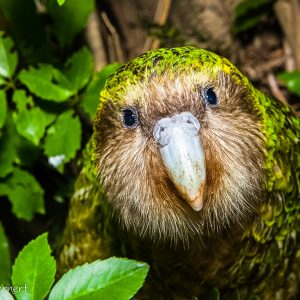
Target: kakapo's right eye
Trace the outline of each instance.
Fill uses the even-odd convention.
[[[202,94],[204,98],[207,105],[212,106],[216,106],[218,103],[218,99],[216,94],[213,88],[210,87],[205,89],[202,92]]]

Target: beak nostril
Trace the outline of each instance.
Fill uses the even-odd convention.
[[[155,140],[159,142],[160,143],[163,138],[162,136],[164,131],[166,130],[166,127],[161,124],[157,124],[154,129],[153,133]]]
[[[182,112],[184,113],[176,114],[171,117],[163,118],[157,121],[154,127],[153,132],[154,139],[161,145],[159,146],[164,146],[168,144],[173,137],[174,134],[177,135],[178,131],[182,131],[186,134],[192,136],[197,136],[200,126],[200,124],[198,120],[192,113],[188,112]]]

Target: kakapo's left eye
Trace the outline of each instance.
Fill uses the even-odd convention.
[[[216,94],[213,88],[209,87],[211,88],[207,88],[202,91],[202,94],[204,98],[207,105],[212,106],[216,106],[218,103],[218,99]]]
[[[121,113],[122,123],[125,128],[134,128],[138,126],[139,124],[139,119],[137,110],[135,108],[129,107],[131,108],[126,108],[122,109]]]

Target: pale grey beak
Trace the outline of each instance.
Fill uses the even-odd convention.
[[[182,196],[195,211],[201,210],[203,206],[203,195],[205,187],[206,174],[205,163],[205,159],[199,135],[200,124],[197,118],[190,112],[182,112],[184,113],[176,114],[169,118],[160,119],[154,126],[153,134],[155,139],[158,143],[161,156],[168,173],[175,186]]]

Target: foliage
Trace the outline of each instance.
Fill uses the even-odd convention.
[[[47,235],[42,235],[27,245],[18,255],[13,267],[12,282],[10,282],[11,272],[11,261],[9,245],[11,238],[7,238],[12,220],[23,220],[23,224],[30,224],[36,220],[38,214],[49,220],[53,218],[46,209],[59,206],[58,200],[63,202],[68,200],[73,190],[73,183],[78,174],[78,158],[92,132],[91,124],[99,99],[99,94],[107,79],[120,65],[116,63],[107,66],[99,72],[94,72],[94,64],[92,54],[85,44],[82,33],[87,24],[88,17],[95,7],[94,0],[74,0],[70,1],[58,0],[39,1],[25,0],[0,0],[0,21],[6,31],[0,31],[0,197],[9,200],[0,202],[0,212],[4,212],[3,208],[9,201],[12,211],[0,216],[0,284],[5,285],[22,286],[26,283],[30,292],[20,291],[13,295],[18,299],[44,299],[53,285],[56,268],[47,239]],[[82,266],[61,279],[71,285],[69,289],[65,289],[64,283],[57,283],[51,293],[50,299],[60,299],[65,292],[69,293],[64,299],[83,299],[91,287],[95,295],[106,294],[128,298],[132,296],[142,284],[148,270],[147,265],[127,260],[111,259],[110,261],[98,262]],[[0,286],[0,299],[13,299],[11,294]],[[89,272],[100,276],[95,279],[88,276]],[[44,5],[44,11],[39,11],[37,4]],[[115,282],[108,281],[107,272]],[[71,289],[80,282],[80,288]],[[23,238],[28,241],[28,237]]]
[[[15,286],[21,287],[25,286],[26,288],[19,291],[15,294],[17,299],[31,299],[35,300],[43,299],[47,295],[49,290],[53,283],[56,270],[56,266],[54,258],[51,255],[51,249],[47,242],[47,234],[43,234],[32,241],[20,251],[14,263],[12,277],[12,285]]]
[[[92,79],[83,96],[82,103],[83,110],[84,110],[92,119],[98,105],[98,101],[99,100],[94,97],[95,93],[96,93],[103,88],[105,83],[107,79],[120,65],[117,63],[115,63],[108,65],[105,67],[99,72],[95,74],[94,75]]]
[[[245,0],[236,6],[235,10],[233,26],[232,28],[234,33],[241,33],[253,28],[259,23],[264,15],[271,10],[274,0]]]
[[[1,299],[14,299],[14,297],[18,300],[39,300],[44,299],[50,293],[48,300],[64,299],[66,300],[77,299],[131,299],[142,285],[150,268],[147,264],[131,260],[113,257],[102,261],[98,260],[70,270],[53,286],[56,269],[56,264],[55,260],[51,254],[51,249],[47,240],[47,233],[39,236],[24,247],[17,257],[13,266],[12,279],[12,286],[14,290],[10,289],[6,281],[1,282],[0,291]]]
[[[281,80],[287,87],[289,91],[295,94],[300,97],[300,71],[298,70],[299,71],[287,72],[283,72],[281,73],[277,76],[279,80]]]
[[[0,299],[5,300],[14,300],[13,296],[5,289],[3,288],[1,289],[0,290]]]
[[[49,13],[53,20],[53,32],[62,47],[70,45],[77,33],[83,30],[91,11],[94,9],[95,5],[94,0],[77,0],[67,1],[63,6],[59,7],[58,6],[55,0],[47,0],[47,9]],[[66,15],[68,16],[66,19]]]
[[[103,261],[99,260],[89,264],[85,264],[67,272],[56,284],[53,288],[49,296],[49,300],[70,299],[121,299],[131,299],[142,285],[148,272],[149,268],[147,264],[131,260],[112,257]]]
[[[57,2],[60,6],[64,4],[65,0],[57,0]]]
[[[116,70],[119,64],[112,64],[95,74],[93,70],[93,58],[88,48],[79,46],[76,52],[67,47],[61,48],[67,45],[73,45],[75,37],[85,28],[88,17],[95,5],[94,0],[82,1],[68,1],[61,7],[53,0],[46,1],[46,13],[49,19],[43,18],[37,13],[37,9],[31,0],[0,0],[0,8],[4,18],[10,29],[9,35],[5,32],[0,32],[0,186],[0,196],[6,196],[12,204],[13,213],[19,218],[29,221],[33,219],[34,213],[45,214],[45,208],[44,197],[50,195],[63,197],[67,195],[59,195],[57,190],[45,191],[40,181],[46,180],[42,176],[43,171],[54,169],[62,174],[71,185],[77,174],[70,173],[70,164],[77,154],[82,149],[89,136],[82,132],[83,127],[89,127],[99,99],[99,93],[109,75]],[[32,26],[31,36],[24,33],[24,27],[30,31]],[[49,32],[55,42],[46,36]],[[49,50],[40,52],[45,46]],[[68,28],[68,34],[61,29]],[[39,172],[33,171],[39,165]],[[25,14],[20,17],[20,10]],[[65,1],[58,1],[60,5]]]
[[[0,276],[0,283],[7,285],[9,282],[9,280],[11,272],[11,263],[9,251],[9,246],[7,238],[6,238],[4,230],[2,225],[0,222],[0,258],[1,256],[0,263],[0,271],[1,269]],[[2,299],[1,296],[0,299]]]
[[[42,214],[46,211],[44,210],[43,197],[44,192],[40,185],[34,177],[28,172],[19,168],[14,167],[12,172],[0,185],[0,195],[4,195],[8,197],[12,204],[13,211],[17,217],[22,218],[29,221],[33,218],[33,213],[37,212]]]

